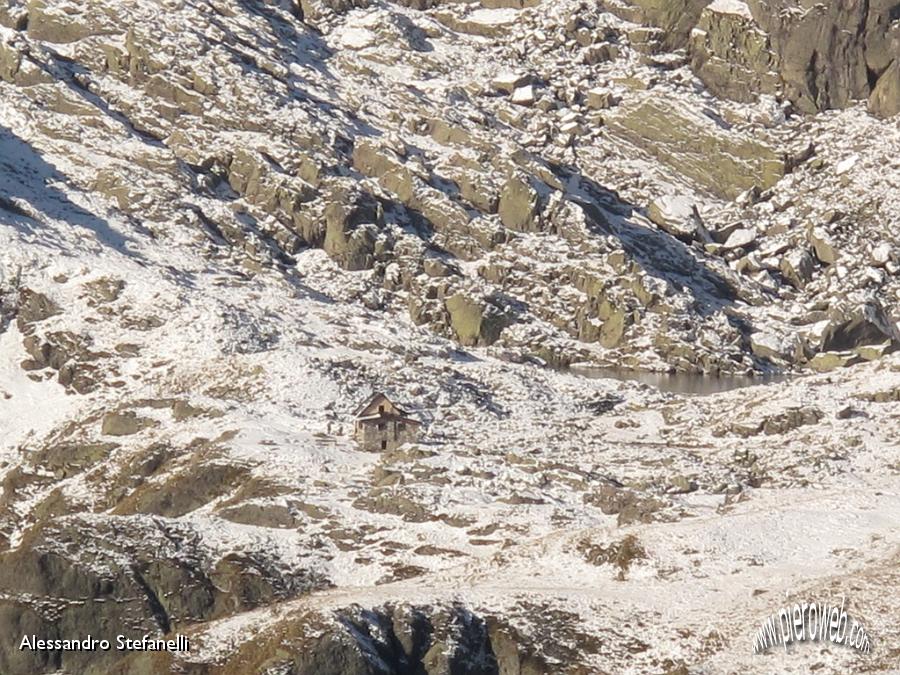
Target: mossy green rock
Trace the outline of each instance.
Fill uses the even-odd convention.
[[[46,0],[30,0],[27,5],[28,13],[27,31],[30,38],[57,44],[74,42],[88,37],[98,32],[96,18],[92,19],[80,12],[64,11],[57,7],[57,3]]]
[[[498,211],[501,221],[505,227],[515,231],[525,232],[536,231],[538,227],[539,195],[537,191],[532,185],[528,177],[517,174],[510,177],[504,186],[500,195]]]
[[[696,30],[691,33],[690,44],[693,70],[702,81],[718,95],[745,102],[753,101],[760,94],[775,94],[782,82],[777,72],[778,57],[772,49],[768,35],[760,29],[752,17],[745,13],[718,10],[715,5],[705,9],[702,13]]]
[[[731,199],[753,187],[764,189],[771,187],[783,177],[790,166],[787,156],[762,139],[735,131],[725,131],[709,118],[690,110],[677,108],[649,97],[639,105],[618,110],[606,118],[607,128],[614,134],[645,150],[676,171],[696,181],[712,193]]]
[[[812,369],[821,372],[825,372],[844,367],[852,363],[855,359],[855,355],[850,353],[830,352],[823,352],[815,355],[810,361],[809,365]]]
[[[507,324],[505,317],[493,306],[463,294],[457,294],[448,298],[445,303],[446,308],[450,316],[450,325],[459,342],[466,346],[482,346],[494,344]]]
[[[634,0],[628,3],[609,3],[608,10],[627,20],[639,23],[649,23],[661,29],[665,32],[664,46],[671,49],[685,46],[692,29],[696,25],[703,8],[710,4],[711,0]]]
[[[135,413],[131,411],[123,412],[112,412],[105,415],[102,422],[102,431],[103,435],[112,436],[125,436],[137,434],[144,429],[156,425],[156,421],[149,419],[140,417]]]
[[[326,225],[323,247],[327,254],[345,269],[350,271],[370,269],[374,263],[376,222],[379,217],[377,205],[371,197],[363,193],[342,191],[331,195],[329,203],[325,208],[324,215]]]

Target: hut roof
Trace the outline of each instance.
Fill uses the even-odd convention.
[[[407,417],[409,412],[393,401],[385,394],[381,392],[377,392],[368,399],[355,410],[353,414],[358,419],[362,419],[373,416],[367,412],[374,408],[380,401],[384,401],[390,404],[397,412],[399,417]],[[379,413],[375,413],[375,416],[379,416]]]

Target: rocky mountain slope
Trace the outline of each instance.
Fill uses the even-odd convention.
[[[896,665],[900,451],[900,310],[900,5],[883,1],[830,6],[787,0],[583,3],[570,0],[394,3],[334,0],[155,0],[28,1],[0,6],[0,673],[503,673],[885,672]],[[785,654],[751,655],[752,631],[787,599],[841,596],[878,643],[870,656],[818,643]],[[361,453],[350,436],[354,407],[380,389],[409,405],[426,426],[421,442],[386,454]],[[585,376],[586,366],[726,374],[789,375],[785,381],[706,396],[666,393],[635,382]],[[119,633],[188,635],[191,653],[33,652],[17,649],[23,633],[53,638]]]

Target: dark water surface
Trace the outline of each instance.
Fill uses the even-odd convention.
[[[573,367],[571,373],[593,379],[604,378],[638,382],[652,386],[664,392],[695,395],[708,395],[754,385],[770,384],[787,380],[789,376],[781,375],[763,375],[755,376],[733,375],[710,375],[686,373],[667,373],[651,372],[622,368]]]

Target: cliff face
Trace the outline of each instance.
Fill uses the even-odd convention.
[[[782,95],[806,113],[846,107],[858,100],[870,99],[870,111],[889,118],[899,104],[894,94],[898,86],[895,62],[900,56],[900,4],[890,0],[820,3],[791,0],[725,0],[687,4],[680,2],[652,2],[637,0],[622,15],[638,16],[667,31],[666,43],[673,47],[689,44],[694,70],[709,88],[718,95],[746,101],[761,92]]]
[[[890,64],[900,56],[900,25],[896,22],[900,13],[900,3],[883,1],[835,3],[771,2],[752,0],[749,4],[752,14],[762,29],[770,35],[772,46],[779,59],[779,70],[784,81],[785,95],[805,112],[845,107],[853,101],[868,98],[876,82],[889,71]]]

